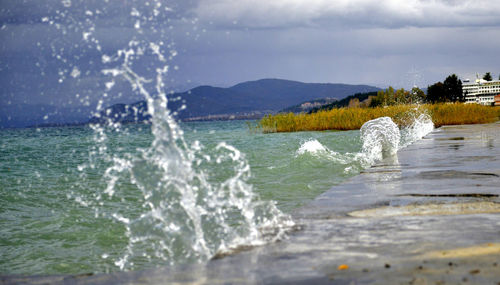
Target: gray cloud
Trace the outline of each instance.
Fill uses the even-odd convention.
[[[311,82],[331,82],[368,83],[381,86],[392,85],[402,87],[410,87],[414,84],[424,87],[439,80],[452,73],[456,73],[464,77],[472,77],[475,72],[483,73],[486,71],[499,72],[494,69],[500,66],[500,57],[496,56],[496,47],[500,46],[500,39],[497,28],[464,28],[432,27],[430,28],[371,29],[343,30],[331,30],[308,28],[297,28],[277,31],[269,30],[233,30],[228,34],[210,30],[198,40],[201,44],[191,46],[186,52],[190,57],[179,57],[182,72],[190,75],[192,80],[230,84],[235,82],[266,77],[278,77]]]
[[[409,87],[415,83],[424,87],[454,72],[465,78],[489,71],[497,77],[500,58],[496,49],[500,44],[500,0],[489,1],[387,0],[311,0],[307,1],[291,0],[198,0],[152,1],[134,0],[41,0],[37,1],[3,1],[0,7],[0,96],[2,101],[71,103],[80,104],[81,98],[87,96],[93,105],[106,92],[105,85],[112,78],[102,75],[102,69],[119,66],[120,62],[102,63],[102,55],[114,56],[120,50],[128,47],[131,40],[138,41],[143,48],[151,42],[162,42],[161,51],[167,57],[173,52],[179,55],[169,59],[170,70],[165,80],[169,89],[191,82],[216,85],[229,85],[243,81],[271,77],[311,82],[334,82],[371,84],[381,86]],[[146,48],[144,54],[134,60],[134,70],[147,78],[155,78],[155,69],[160,64],[150,48]],[[115,79],[116,83],[105,102],[130,102],[139,98],[125,82]],[[70,75],[75,67],[81,74],[75,78]]]
[[[129,48],[130,41],[139,42],[144,49],[144,55],[135,55],[134,66],[136,71],[149,78],[155,75],[155,68],[159,64],[149,47],[150,42],[162,44],[161,51],[167,58],[176,48],[174,42],[180,26],[185,25],[194,1],[112,1],[90,0],[81,1],[69,0],[46,0],[44,1],[18,1],[2,2],[0,9],[0,72],[3,89],[0,94],[1,104],[12,101],[37,103],[41,101],[58,103],[71,100],[77,104],[80,100],[71,99],[78,93],[87,93],[93,104],[104,92],[104,83],[110,79],[101,73],[102,69],[116,67],[121,63],[105,64],[101,61],[104,55],[113,56],[120,50]],[[126,84],[116,84],[111,93],[127,102],[137,98]],[[73,70],[78,71],[78,76],[72,77]],[[169,60],[174,65],[175,60]]]
[[[458,0],[454,1],[422,0],[403,1],[389,0],[314,0],[310,1],[292,0],[241,0],[237,1],[227,0],[200,0],[199,4],[194,11],[203,22],[210,22],[223,27],[276,28],[303,27],[362,27],[380,27],[389,28],[412,27],[475,26],[500,26],[500,0]]]

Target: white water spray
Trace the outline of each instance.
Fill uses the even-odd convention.
[[[165,89],[165,79],[169,70],[169,63],[176,54],[173,43],[166,43],[163,32],[155,30],[154,22],[160,12],[161,1],[153,1],[153,6],[133,7],[130,15],[134,18],[131,39],[125,47],[113,53],[102,54],[102,74],[106,79],[104,98],[113,92],[117,82],[125,80],[131,85],[131,91],[140,94],[146,101],[153,139],[150,146],[139,148],[134,152],[125,152],[115,145],[120,143],[114,138],[128,135],[127,127],[104,114],[105,103],[102,98],[97,106],[95,115],[100,121],[91,126],[94,131],[94,140],[89,152],[89,161],[79,166],[82,184],[73,189],[85,188],[82,192],[73,194],[76,202],[95,211],[95,217],[110,219],[124,226],[128,246],[117,256],[113,256],[116,266],[123,270],[166,264],[178,264],[206,261],[219,252],[226,252],[243,245],[257,245],[283,238],[286,229],[294,224],[289,217],[279,211],[273,201],[261,201],[247,182],[252,173],[243,153],[223,141],[213,148],[207,149],[197,141],[189,144],[185,141],[183,131],[174,118],[176,110],[169,110],[169,99]],[[96,36],[99,27],[93,23],[83,33],[83,40],[91,44],[100,54],[103,50]],[[101,176],[101,185],[85,185],[87,173],[96,170]],[[100,253],[100,256],[111,257],[109,253]],[[136,66],[148,66],[143,69]],[[222,169],[218,173],[213,169]]]
[[[434,130],[434,125],[430,116],[426,112],[421,113],[417,110],[415,110],[415,118],[410,125],[405,128],[401,129],[401,135],[402,139],[400,144],[400,148],[405,147],[421,139],[428,134]]]
[[[426,112],[417,108],[406,115],[410,123],[405,127],[400,130],[390,117],[383,117],[372,120],[365,123],[360,130],[360,138],[362,142],[362,151],[357,156],[364,167],[368,167],[381,160],[387,157],[393,156],[401,149],[421,139],[433,130],[434,126],[430,117]]]
[[[406,115],[407,126],[400,129],[389,117],[382,117],[366,122],[360,130],[360,136],[361,148],[358,153],[339,153],[328,148],[315,139],[311,139],[301,144],[295,155],[296,158],[308,155],[315,158],[321,159],[325,159],[335,164],[345,165],[344,173],[353,173],[369,167],[382,159],[395,156],[398,150],[406,147],[422,138],[433,130],[434,126],[430,117],[426,112],[417,108]]]
[[[396,124],[388,117],[381,117],[367,122],[360,128],[360,135],[362,142],[362,152],[361,152],[366,164],[371,165],[377,161],[389,156],[393,155],[398,151],[400,140],[400,132]]]

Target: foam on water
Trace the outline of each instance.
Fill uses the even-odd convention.
[[[335,163],[342,164],[347,164],[353,161],[353,157],[350,153],[342,154],[334,151],[325,146],[315,139],[310,139],[301,144],[301,145],[295,154],[295,158],[310,156],[320,159],[324,159]]]
[[[303,143],[297,151],[297,155],[302,155],[308,153],[313,154],[326,153],[328,152],[327,148],[323,146],[320,142],[314,139],[312,139]]]

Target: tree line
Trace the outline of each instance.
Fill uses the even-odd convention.
[[[413,88],[409,91],[402,88],[397,90],[392,87],[386,88],[388,89],[378,91],[376,96],[371,98],[370,107],[389,106],[403,104],[428,103],[464,102],[465,102],[465,98],[462,87],[462,82],[456,74],[451,74],[442,82],[438,82],[428,86],[427,89],[427,94],[417,87]],[[492,76],[490,72],[488,72],[483,76],[483,80],[492,81]]]

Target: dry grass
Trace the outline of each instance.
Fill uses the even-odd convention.
[[[491,123],[497,121],[500,116],[500,108],[496,107],[484,106],[476,104],[435,104],[431,105],[425,105],[432,118],[433,123],[438,127],[445,125],[479,124],[486,123]]]
[[[386,116],[391,117],[399,126],[408,124],[414,116],[415,113],[426,112],[431,116],[436,127],[447,125],[489,123],[496,121],[500,115],[500,108],[470,104],[427,104],[422,106],[408,105],[400,105],[387,107],[367,108],[342,108],[319,112],[311,114],[300,114],[296,115],[292,113],[285,114],[269,115],[263,118],[260,122],[260,126],[263,132],[284,132],[307,131],[338,130],[350,130],[359,129],[367,121],[380,117]]]

